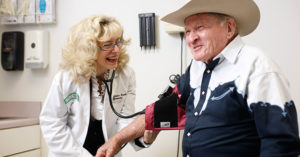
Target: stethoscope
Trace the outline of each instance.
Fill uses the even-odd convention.
[[[145,112],[145,110],[143,110],[139,112],[135,113],[131,115],[126,115],[126,116],[121,114],[116,111],[112,102],[112,88],[113,82],[115,75],[115,70],[113,70],[112,74],[110,79],[106,80],[102,78],[99,76],[95,77],[100,80],[105,84],[107,93],[109,97],[109,100],[110,106],[112,110],[118,117],[126,119],[134,117],[138,115],[146,113]],[[109,89],[108,83],[110,83],[110,87]]]

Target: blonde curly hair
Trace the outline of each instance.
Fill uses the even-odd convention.
[[[69,32],[67,42],[62,51],[62,59],[60,64],[60,68],[64,70],[71,70],[70,76],[74,82],[84,82],[89,80],[91,76],[96,74],[96,69],[98,54],[98,42],[102,42],[110,40],[112,38],[119,38],[124,41],[124,46],[122,47],[118,61],[117,70],[118,71],[128,63],[129,57],[126,53],[126,47],[129,43],[129,40],[123,40],[123,28],[119,22],[114,18],[106,16],[101,15],[97,15],[86,18],[82,20],[77,24],[72,27]]]

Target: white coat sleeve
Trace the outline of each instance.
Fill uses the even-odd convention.
[[[43,136],[49,148],[49,152],[51,156],[62,157],[91,157],[92,155],[85,149],[80,145],[77,142],[73,136],[67,122],[68,116],[68,109],[64,102],[60,80],[59,75],[56,75],[52,84],[50,90],[46,99],[43,106],[40,116],[40,124]]]

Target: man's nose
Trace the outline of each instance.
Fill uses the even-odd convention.
[[[190,42],[194,42],[198,40],[199,40],[199,35],[196,33],[192,31],[191,31],[188,37],[188,39]]]
[[[192,33],[191,31],[191,38],[192,42],[194,42],[198,40],[199,39],[199,35],[193,31]]]

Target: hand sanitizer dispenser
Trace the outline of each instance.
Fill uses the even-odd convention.
[[[43,69],[47,67],[48,63],[48,57],[49,33],[46,31],[28,31],[26,32],[25,33],[25,66],[26,68],[37,69]]]
[[[24,33],[22,32],[3,32],[2,37],[1,56],[1,62],[3,69],[8,71],[23,70],[24,66]]]

